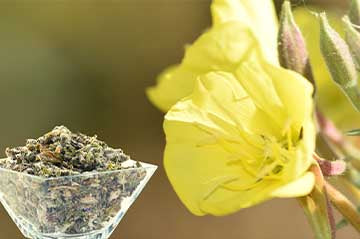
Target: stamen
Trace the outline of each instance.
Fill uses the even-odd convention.
[[[292,130],[290,130],[292,129],[288,130],[287,135],[288,147],[289,151],[292,147]]]
[[[206,183],[204,184],[209,184],[217,180],[218,182],[213,185],[208,191],[208,192],[204,194],[203,199],[204,201],[208,199],[210,197],[220,188],[222,188],[226,190],[235,191],[244,191],[249,190],[253,188],[258,184],[261,183],[262,180],[257,180],[251,184],[247,185],[240,186],[228,185],[231,183],[240,179],[236,176],[221,176],[223,177],[218,177],[213,179]]]

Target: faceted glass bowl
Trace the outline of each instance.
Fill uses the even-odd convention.
[[[113,171],[84,173],[79,175],[50,178],[45,178],[0,168],[0,200],[6,210],[25,237],[34,239],[105,239],[109,237],[116,227],[128,209],[135,200],[157,168],[155,165],[141,163],[142,167],[125,169]]]

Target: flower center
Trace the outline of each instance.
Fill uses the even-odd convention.
[[[289,128],[284,134],[284,136],[281,140],[277,139],[273,136],[267,136],[261,135],[262,140],[264,146],[263,155],[257,167],[257,173],[256,177],[260,180],[265,179],[277,179],[281,178],[285,167],[295,156],[295,147],[299,140],[300,139],[294,140],[291,128]],[[301,131],[299,135],[301,136]]]

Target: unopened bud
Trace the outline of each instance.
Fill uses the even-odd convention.
[[[280,22],[280,26],[278,38],[278,48],[280,65],[283,67],[297,72],[305,77],[314,84],[312,70],[310,65],[308,52],[306,48],[306,44],[302,34],[299,28],[295,22],[291,9],[291,5],[289,1],[285,1],[283,4],[281,13]]]
[[[344,16],[343,21],[345,26],[346,38],[345,37],[346,42],[348,45],[354,61],[355,62],[358,69],[359,69],[360,65],[360,33],[354,28],[352,22],[351,24],[350,20],[348,16]]]
[[[360,0],[352,0],[350,7],[349,16],[350,20],[353,24],[360,25]]]
[[[360,111],[360,96],[359,92],[357,88],[357,71],[348,46],[344,40],[340,36],[329,24],[325,12],[320,15],[320,49],[329,71],[331,74],[332,78],[340,87],[348,97],[351,101],[357,110]]]

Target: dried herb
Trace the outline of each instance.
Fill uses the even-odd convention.
[[[10,209],[10,216],[16,218],[15,222],[22,228],[26,228],[29,233],[40,234],[56,238],[70,234],[92,233],[93,231],[110,230],[106,227],[116,226],[116,219],[120,217],[126,208],[127,203],[123,201],[132,195],[146,175],[146,170],[142,168],[140,163],[133,161],[120,150],[111,148],[95,136],[91,137],[78,133],[73,133],[64,126],[59,126],[40,138],[27,140],[26,146],[6,150],[7,158],[0,161],[0,166],[9,170],[0,170],[0,196],[5,207]],[[41,176],[35,178],[29,175]]]
[[[52,131],[37,139],[28,139],[25,146],[6,149],[6,154],[8,158],[0,160],[0,167],[39,176],[48,177],[53,177],[75,175],[85,172],[114,170],[123,169],[122,163],[130,158],[120,149],[114,149],[110,147],[104,142],[97,139],[97,136],[90,137],[80,133],[73,133],[64,126],[57,126]]]

